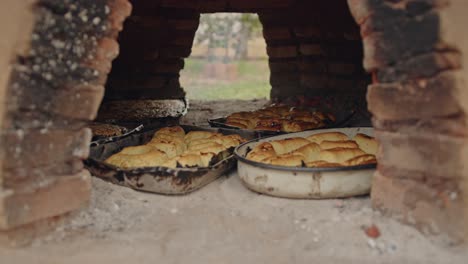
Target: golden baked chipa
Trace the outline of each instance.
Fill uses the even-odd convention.
[[[147,143],[143,145],[126,147],[119,152],[109,157],[106,162],[115,166],[123,168],[154,167],[160,166],[172,168],[181,167],[208,167],[215,157],[222,152],[236,146],[246,141],[238,135],[221,135],[223,134],[207,131],[193,131],[186,133],[182,127],[177,126],[166,127],[156,131],[151,140]]]
[[[305,138],[297,137],[261,143],[247,154],[247,159],[268,164],[281,166],[300,167],[331,167],[352,166],[370,164],[376,163],[377,142],[374,138],[363,134],[357,134],[352,140],[346,135],[340,132],[325,132],[312,135]]]

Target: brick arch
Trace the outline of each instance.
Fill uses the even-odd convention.
[[[200,14],[219,12],[253,12],[258,14],[263,26],[271,74],[270,81],[272,86],[271,95],[272,100],[288,96],[341,95],[359,94],[363,96],[370,79],[362,67],[362,44],[359,34],[359,29],[352,17],[344,0],[336,0],[319,2],[301,1],[279,1],[275,2],[265,1],[174,1],[166,0],[161,2],[149,1],[133,1],[133,12],[125,23],[123,32],[119,36],[121,53],[115,61],[106,86],[106,93],[99,117],[103,119],[127,118],[154,118],[153,113],[148,112],[146,116],[133,116],[132,113],[143,113],[145,108],[153,100],[184,98],[185,94],[179,82],[180,71],[184,68],[184,59],[190,55],[195,33],[198,27]],[[126,111],[118,111],[124,107]]]
[[[200,13],[219,12],[259,12],[268,46],[273,98],[290,95],[341,94],[364,94],[367,80],[361,65],[362,49],[364,53],[364,68],[374,77],[367,91],[368,106],[374,117],[373,122],[381,147],[378,157],[379,167],[373,183],[372,200],[376,207],[399,214],[422,229],[433,228],[459,238],[466,235],[466,189],[468,170],[464,163],[468,156],[466,113],[468,109],[468,91],[464,82],[467,42],[463,37],[464,13],[467,7],[463,0],[438,1],[424,0],[348,0],[349,8],[360,29],[363,46],[344,0],[323,1],[291,0],[220,0],[216,1],[194,0],[133,0],[134,11],[120,37],[121,56],[114,62],[107,84],[104,104],[119,101],[134,103],[141,100],[181,98],[185,95],[178,82],[178,75],[183,66],[183,58],[188,56]],[[126,0],[39,0],[31,5],[29,1],[6,0],[2,5],[10,5],[13,16],[0,16],[0,27],[13,24],[22,28],[20,36],[12,31],[6,31],[12,42],[0,43],[8,52],[0,54],[0,65],[8,77],[0,76],[0,90],[4,99],[1,118],[3,163],[0,178],[0,230],[9,230],[49,217],[63,214],[79,207],[89,198],[89,174],[83,170],[81,160],[87,157],[90,135],[85,122],[94,118],[102,99],[112,60],[117,56],[119,46],[116,40],[125,18],[130,15],[130,3]],[[123,73],[132,78],[121,78]]]

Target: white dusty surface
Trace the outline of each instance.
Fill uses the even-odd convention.
[[[410,227],[402,225],[372,210],[368,197],[339,200],[293,200],[269,197],[251,192],[242,185],[234,171],[229,177],[223,177],[200,190],[185,196],[167,196],[138,192],[105,182],[97,178],[93,179],[93,194],[90,207],[83,210],[72,221],[41,240],[36,240],[30,248],[20,249],[0,249],[0,263],[42,263],[46,264],[61,263],[126,263],[341,263],[467,263],[468,254],[460,248],[452,248],[432,242]],[[361,227],[373,223],[379,226],[382,236],[374,240],[367,237]]]

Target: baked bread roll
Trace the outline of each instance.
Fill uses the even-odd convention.
[[[300,137],[293,137],[295,138],[282,139],[284,140],[271,141],[270,143],[273,147],[276,153],[276,154],[280,155],[288,153],[298,149],[310,143],[307,139]]]
[[[250,128],[254,126],[253,121],[252,123],[251,119],[243,118],[238,118],[228,117],[225,124],[227,125],[236,126],[234,127]]]
[[[106,162],[115,166],[126,168],[149,167],[158,166],[163,163],[167,161],[168,159],[167,155],[163,152],[156,150],[140,154],[125,154],[119,153],[112,156],[107,159]]]
[[[247,159],[252,160],[257,162],[261,162],[269,158],[276,156],[276,152],[271,144],[267,142],[263,142],[255,147],[255,148],[246,155]]]
[[[208,167],[210,163],[214,156],[214,154],[212,153],[202,153],[190,152],[184,154],[180,156],[176,159],[178,166],[185,167]]]
[[[308,140],[315,143],[319,144],[323,141],[342,141],[349,140],[349,137],[346,135],[340,132],[322,132],[324,133],[320,133],[309,136],[307,139]]]
[[[326,168],[333,167],[342,167],[343,165],[339,163],[331,163],[326,161],[320,160],[318,160],[316,161],[307,162],[306,164],[306,167],[316,168],[317,167],[322,167]]]
[[[376,140],[372,137],[368,136],[364,134],[358,133],[353,139],[359,146],[359,148],[369,154],[376,155],[378,148],[378,144]]]
[[[174,126],[172,127],[168,127],[162,128],[155,132],[153,138],[158,137],[158,135],[167,135],[173,137],[183,138],[185,136],[185,132],[182,127],[178,126]]]
[[[291,121],[285,120],[282,124],[282,131],[287,132],[298,132],[316,128],[320,126],[320,123],[302,121],[296,120]]]
[[[163,128],[157,131],[146,145],[126,147],[122,151],[111,156],[104,162],[123,168],[148,167],[163,166],[171,168],[180,167],[192,167],[196,166],[203,167],[209,166],[215,155],[236,146],[245,141],[243,138],[236,134],[225,136],[221,134],[207,131],[193,131],[186,134],[180,126]]]
[[[123,148],[120,152],[121,154],[134,155],[142,154],[147,153],[151,151],[155,150],[155,148],[151,146],[146,145],[142,145],[140,146],[131,146]]]
[[[250,152],[246,155],[247,159],[259,162],[280,166],[333,167],[352,166],[376,163],[375,156],[367,153],[360,147],[358,143],[348,138],[345,134],[338,132],[327,132],[312,135],[307,138],[297,137],[260,143]],[[372,138],[367,136],[360,136],[362,140],[367,147],[372,144]]]
[[[356,157],[362,155],[366,154],[365,152],[360,149],[356,148],[355,149],[343,148],[333,148],[335,149],[321,150],[321,151],[319,155],[319,160],[321,160],[326,161],[332,163],[342,163],[348,160]]]
[[[174,141],[170,141],[162,139],[154,139],[148,143],[148,146],[151,146],[165,153],[170,158],[172,158],[183,153],[185,150],[185,145],[183,144],[178,143]]]
[[[209,138],[213,136],[222,136],[222,134],[210,132],[211,131],[191,131],[185,135],[185,139],[183,140],[187,143],[191,143],[189,142],[200,139],[205,139]]]
[[[258,130],[275,131],[281,131],[282,127],[282,120],[277,118],[270,118],[266,119],[260,119],[258,120],[254,129]]]
[[[344,162],[344,165],[349,166],[364,165],[369,164],[373,164],[377,162],[375,156],[370,154],[363,154],[365,155],[358,156],[348,160]]]
[[[273,165],[283,166],[294,167],[301,167],[303,164],[303,156],[298,154],[285,154],[278,156],[269,158],[264,161],[266,163]]]
[[[319,145],[315,143],[310,143],[306,145],[301,147],[298,149],[292,152],[292,154],[302,155],[303,157],[304,162],[308,162],[316,160],[320,157],[319,156],[321,150]]]
[[[331,141],[325,140],[320,143],[320,148],[324,150],[336,148],[359,148],[358,144],[354,141],[350,140],[338,141]]]

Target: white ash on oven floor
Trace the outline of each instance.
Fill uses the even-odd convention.
[[[461,249],[433,242],[412,228],[385,217],[370,208],[369,197],[323,200],[295,200],[270,197],[251,192],[242,185],[237,175],[234,171],[229,177],[223,177],[200,190],[185,196],[166,196],[134,191],[93,178],[93,194],[90,206],[77,213],[76,217],[41,240],[36,240],[31,247],[24,249],[0,249],[1,263],[100,263],[104,264],[153,263],[425,263],[466,263],[467,254]],[[361,227],[376,224],[382,234],[378,239],[370,239]]]

